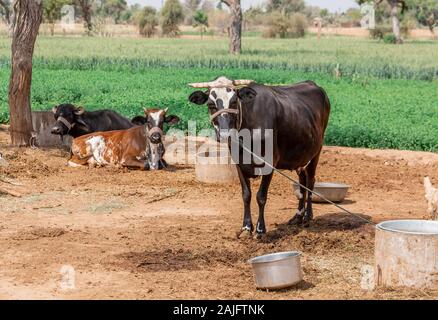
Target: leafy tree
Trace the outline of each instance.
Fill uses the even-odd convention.
[[[185,24],[190,25],[193,23],[193,16],[198,9],[201,3],[201,0],[185,0],[183,6],[184,12],[186,19]]]
[[[156,9],[152,7],[148,6],[147,6],[143,8],[143,9],[138,15],[137,19],[138,19],[137,23],[139,28],[139,33],[143,36],[148,37],[148,38],[153,36],[156,32],[157,31],[156,27],[158,26],[158,21]]]
[[[252,27],[264,25],[266,22],[266,18],[267,14],[264,12],[263,8],[259,6],[254,6],[256,7],[251,7],[247,10],[245,11],[243,15],[244,25],[244,29],[249,31]]]
[[[434,29],[438,24],[438,0],[410,0],[408,6],[409,8],[415,12],[415,16],[418,22],[423,25],[427,26],[432,34],[434,33]]]
[[[51,24],[51,33],[52,37],[54,35],[54,31],[55,23],[56,21],[61,19],[62,15],[61,10],[62,7],[68,3],[69,3],[69,0],[44,0],[43,3],[43,19],[47,22]]]
[[[181,5],[178,0],[166,0],[163,8],[161,12],[162,19],[161,22],[161,26],[163,35],[171,37],[176,37],[179,33],[179,29],[178,25],[182,22],[184,18],[183,9]]]
[[[213,11],[214,11],[215,7],[215,1],[213,0],[204,0],[199,8],[203,11],[207,14],[208,14]]]
[[[267,10],[268,12],[277,11],[281,12],[284,15],[288,15],[292,13],[299,12],[304,12],[305,8],[305,4],[304,0],[269,0],[267,6]]]
[[[264,34],[264,36],[273,38],[277,37],[282,38],[295,38],[304,37],[307,29],[307,20],[305,15],[301,13],[294,13],[290,15],[286,15],[278,11],[275,11],[270,14],[268,22],[269,27]]]
[[[323,17],[323,19],[327,17],[329,14],[329,13],[328,9],[324,9],[326,8],[322,9],[321,8],[320,15],[322,19]]]
[[[201,40],[203,36],[204,31],[205,33],[208,26],[208,17],[205,13],[205,12],[201,10],[197,10],[193,16],[193,27],[196,28],[200,28]]]
[[[93,28],[92,20],[92,16],[94,0],[73,0],[73,4],[82,18],[84,22],[84,26],[88,35],[91,35]]]
[[[360,26],[360,22],[362,17],[360,10],[355,8],[351,8],[346,11],[345,16],[352,22],[354,26]]]
[[[120,21],[122,13],[128,8],[126,0],[102,0],[102,14],[105,16],[109,16],[113,18],[115,23],[118,24]]]

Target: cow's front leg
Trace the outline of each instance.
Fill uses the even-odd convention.
[[[253,223],[252,223],[250,207],[251,201],[251,188],[250,179],[244,175],[238,166],[237,169],[242,190],[242,197],[244,205],[244,210],[243,225],[241,229],[236,236],[240,237],[242,234],[249,235],[252,233],[253,229]]]
[[[267,199],[268,190],[272,179],[273,173],[272,171],[269,175],[264,175],[261,182],[258,193],[257,194],[257,201],[259,208],[259,215],[256,227],[256,237],[259,237],[267,232],[266,231],[264,216],[264,210]]]
[[[131,158],[129,159],[125,159],[127,160],[123,161],[123,166],[130,168],[132,168],[142,170],[148,170],[150,169],[148,161],[143,160],[139,160],[135,158]]]
[[[168,167],[168,166],[167,162],[163,159],[162,158],[159,162],[159,169],[164,169]]]
[[[304,188],[301,186],[307,186],[307,176],[305,170],[300,170],[298,174],[299,176],[299,181],[300,185],[299,187],[300,195],[298,207],[297,211],[295,215],[288,223],[292,225],[301,225],[304,216],[306,200],[308,195],[308,191]]]

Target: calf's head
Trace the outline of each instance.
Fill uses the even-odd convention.
[[[163,157],[165,151],[163,143],[163,131],[164,123],[167,123],[169,125],[174,125],[180,121],[179,117],[175,115],[167,115],[167,107],[165,110],[155,109],[145,109],[145,121],[144,121],[146,128],[148,141],[148,145],[147,150],[150,169],[160,169],[163,165],[162,157]]]
[[[251,80],[238,80],[232,81],[224,77],[220,77],[214,81],[205,83],[194,83],[189,85],[196,88],[207,88],[207,91],[194,91],[189,97],[190,102],[200,105],[207,104],[210,116],[210,119],[215,129],[217,138],[219,140],[224,139],[228,137],[229,130],[234,129],[239,129],[240,123],[243,116],[242,114],[241,103],[250,102],[257,94],[255,90],[249,87],[238,88],[239,85],[243,85],[251,83]]]
[[[73,127],[77,125],[81,125],[87,127],[87,124],[83,121],[82,116],[85,111],[82,107],[76,107],[71,104],[60,104],[60,105],[53,107],[52,111],[54,115],[56,122],[54,126],[52,127],[51,132],[53,134],[64,135],[68,134]]]

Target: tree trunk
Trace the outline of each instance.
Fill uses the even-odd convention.
[[[84,0],[80,2],[85,26],[87,35],[91,35],[92,33],[93,25],[92,27],[91,14],[91,4],[88,0]]]
[[[436,21],[435,14],[433,13],[431,13],[427,20],[426,21],[426,22],[431,33],[434,34],[434,28]]]
[[[232,0],[230,8],[232,19],[230,31],[230,39],[229,50],[231,54],[241,54],[241,43],[242,21],[242,13],[240,0]]]
[[[396,42],[400,44],[401,42],[402,44],[402,40],[400,32],[400,24],[398,16],[398,0],[390,0],[391,12],[391,17],[392,23],[393,33],[396,38]]]
[[[37,36],[42,17],[42,0],[16,0],[14,4],[14,8],[16,19],[13,31],[12,48],[12,60],[11,64],[12,68],[10,78],[9,93],[10,131],[12,146],[29,146],[33,129],[32,125],[30,95],[31,91],[32,67],[32,59],[35,41]]]

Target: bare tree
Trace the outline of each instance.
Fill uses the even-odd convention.
[[[32,68],[32,59],[35,43],[42,17],[42,0],[14,0],[14,12],[16,21],[13,29],[12,40],[12,68],[10,78],[9,93],[10,131],[12,146],[29,146],[33,129],[32,125],[31,106],[30,96],[31,92]]]
[[[219,0],[228,6],[230,10],[231,15],[230,38],[229,50],[231,54],[241,54],[241,43],[242,23],[242,19],[241,0]]]

